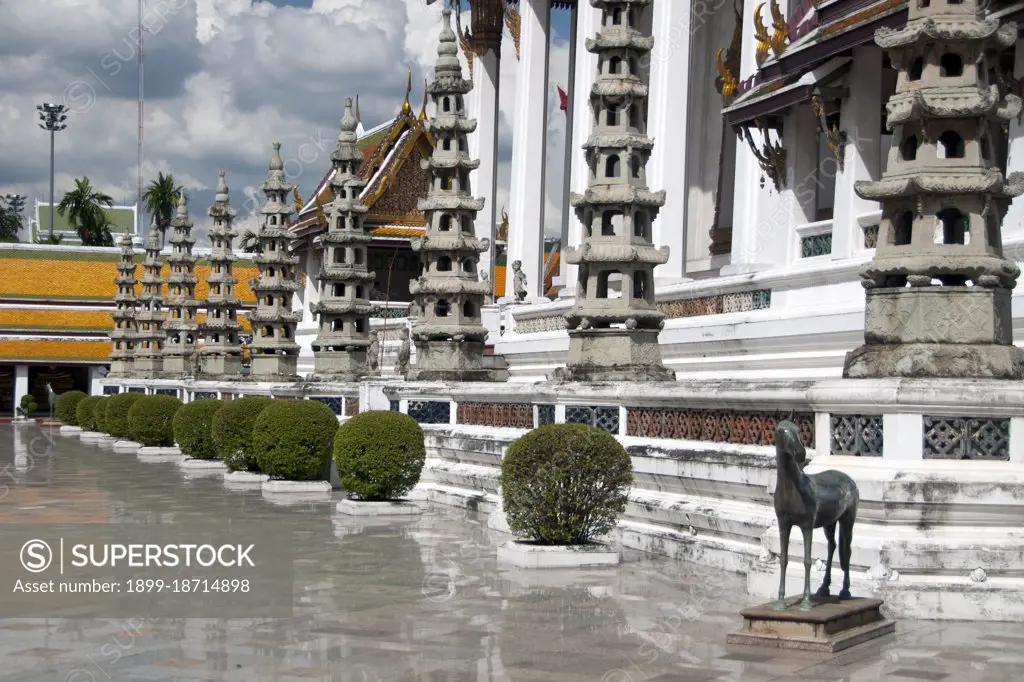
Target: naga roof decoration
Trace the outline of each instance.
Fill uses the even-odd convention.
[[[741,49],[742,49],[742,29],[743,25],[740,0],[736,0],[734,7],[735,20],[732,38],[728,48],[720,48],[716,54],[716,64],[720,75],[716,80],[716,89],[722,98],[724,107],[730,105],[736,96],[739,82]]]

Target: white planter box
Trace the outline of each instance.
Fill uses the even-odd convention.
[[[225,471],[224,476],[224,483],[226,488],[233,489],[258,489],[262,487],[263,483],[269,481],[269,476],[264,474],[245,471]]]
[[[189,470],[222,472],[226,471],[226,467],[221,460],[209,460],[190,458],[184,458],[179,462],[179,466],[183,469]]]
[[[127,441],[124,440],[120,441],[115,441],[113,445],[114,452],[137,454],[138,450],[142,447],[139,443],[132,441]]]
[[[80,434],[84,431],[81,427],[65,425],[60,427],[59,432],[62,435],[76,435]]]
[[[600,544],[565,546],[538,545],[517,541],[509,541],[500,546],[497,553],[498,562],[522,568],[587,568],[618,565],[620,561],[620,553]]]
[[[176,461],[182,457],[180,450],[177,446],[172,447],[140,447],[137,452],[139,459],[145,461]]]
[[[281,494],[304,493],[325,493],[330,494],[332,487],[328,481],[300,481],[278,480],[266,480],[262,485],[262,491],[270,493]]]
[[[336,511],[341,514],[356,516],[410,516],[422,514],[424,510],[419,506],[406,500],[392,501],[361,501],[346,499],[336,504]]]
[[[81,431],[78,435],[82,441],[89,442],[95,442],[108,437],[107,435],[99,432]]]

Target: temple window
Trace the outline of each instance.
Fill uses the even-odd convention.
[[[277,217],[275,216],[270,216],[268,222],[269,225],[276,225],[277,223]]]
[[[461,95],[456,95],[455,99],[456,105],[456,111],[460,113],[463,109],[463,99]]]
[[[612,270],[610,271],[602,271],[598,276],[596,298],[601,299],[605,299],[609,298],[609,283],[620,278],[620,272]]]
[[[891,221],[892,225],[892,242],[894,246],[908,245],[911,243],[914,219],[914,215],[912,211],[906,210],[894,215]]]
[[[648,226],[647,217],[644,212],[637,212],[634,216],[633,220],[634,234],[635,237],[644,238],[649,238],[647,231]]]
[[[291,334],[289,328],[285,327],[281,329],[281,337],[285,339],[289,339]]]
[[[335,319],[331,321],[331,332],[339,332],[343,331],[343,321],[340,319]]]
[[[459,178],[459,189],[466,192],[470,191],[470,184],[469,175],[468,171],[461,171]]]
[[[609,64],[608,73],[612,75],[618,75],[621,73],[622,59],[616,56],[614,56],[609,59]]]
[[[984,136],[979,139],[980,150],[982,158],[986,161],[991,161],[991,147],[987,136]]]
[[[345,249],[341,247],[335,247],[333,251],[333,262],[337,264],[341,264],[346,262],[346,256]]]
[[[451,101],[450,97],[445,96],[442,101],[442,110],[445,112],[451,112]]]
[[[633,299],[637,301],[646,301],[648,293],[647,273],[642,271],[633,273]]]
[[[335,297],[341,297],[345,296],[346,292],[346,288],[345,284],[334,283],[333,288],[332,295]]]
[[[450,312],[450,303],[446,300],[442,299],[436,303],[435,308],[435,316],[440,317],[445,317],[449,316]]]
[[[955,53],[944,53],[940,59],[940,77],[958,77],[962,75],[963,71],[963,62],[961,57]]]
[[[281,271],[281,277],[286,279],[289,278],[289,272],[288,268],[282,268]]]
[[[620,160],[618,156],[613,154],[606,159],[605,166],[605,178],[616,178],[620,177]]]
[[[602,215],[601,236],[615,236],[621,228],[623,215],[622,211],[618,210],[605,210]]]
[[[913,61],[909,70],[908,71],[908,79],[911,81],[919,81],[922,75],[924,62],[922,57],[918,57]]]
[[[468,152],[467,142],[465,138],[459,138],[458,143],[458,150],[462,152]]]
[[[274,268],[268,268],[267,271],[267,276],[270,277],[274,277],[276,276],[276,272]]]
[[[463,272],[472,274],[476,273],[476,261],[472,259],[466,259],[462,261],[462,268]]]
[[[221,289],[220,285],[215,285],[212,287],[214,295],[215,294],[219,294],[221,293]]]
[[[630,57],[629,62],[630,74],[635,76],[639,75],[639,63],[636,57]]]
[[[437,261],[436,270],[440,272],[450,272],[452,269],[452,262],[451,257],[443,256]]]
[[[263,326],[261,330],[262,337],[271,338],[273,337],[273,331],[272,327],[268,326]]]
[[[273,297],[269,295],[265,297],[265,304],[269,306],[274,304],[273,303],[274,301]]]
[[[362,249],[353,249],[353,262],[358,265],[363,263],[363,253]]]
[[[345,199],[347,198],[347,189],[343,188],[341,188],[339,192],[339,194],[340,198]]]
[[[270,242],[269,240],[267,247],[268,251],[275,251],[276,249],[276,242],[272,240]]]
[[[336,229],[341,231],[344,227],[344,218],[340,216],[339,215],[336,219]]]
[[[998,219],[993,212],[989,212],[986,216],[986,234],[987,246],[1001,251],[1001,240],[999,232],[999,223]]]
[[[910,135],[903,140],[900,146],[900,154],[903,161],[915,161],[918,147],[918,138],[914,135]]]
[[[364,297],[364,287],[360,285],[356,287],[356,293],[355,297],[358,299],[363,299]]]
[[[447,214],[442,214],[440,218],[439,225],[439,231],[451,231],[451,216]]]
[[[212,342],[215,343],[219,343],[220,339],[219,334],[215,333],[212,336]]]
[[[961,245],[969,243],[969,236],[967,230],[967,220],[963,213],[955,208],[945,208],[936,215],[941,229],[937,229],[934,240],[936,244],[953,245]]]
[[[622,9],[617,7],[618,8],[613,9],[611,18],[613,25],[621,25],[622,21]]]
[[[642,167],[642,165],[639,156],[634,154],[630,157],[631,174],[634,179],[639,179]]]
[[[474,234],[474,228],[472,220],[469,216],[462,216],[461,223],[462,231],[469,234]]]
[[[965,147],[963,139],[959,134],[954,131],[945,131],[939,137],[938,158],[963,158],[965,154]]]
[[[358,333],[363,333],[365,329],[365,323],[363,319],[357,318],[355,321],[355,331]]]
[[[632,128],[640,128],[640,103],[633,103],[629,108],[629,123]]]
[[[618,110],[613,108],[608,108],[606,111],[606,125],[612,127],[619,125],[619,121]]]
[[[464,318],[472,318],[475,314],[475,308],[472,302],[466,301],[463,305],[462,311]]]
[[[442,143],[444,151],[450,151],[451,149],[451,141],[450,137],[445,137]]]

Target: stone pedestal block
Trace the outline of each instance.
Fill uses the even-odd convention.
[[[219,377],[223,377],[227,379],[237,379],[241,372],[242,366],[240,356],[214,355],[203,355],[201,359],[202,373],[207,376]]]
[[[675,381],[675,373],[662,365],[657,330],[611,329],[572,330],[570,332],[570,351],[567,366],[556,370],[550,377],[552,381],[567,382],[667,381]]]
[[[163,357],[163,374],[175,377],[191,374],[193,365],[190,357],[181,355],[171,355]]]
[[[295,381],[299,380],[297,373],[297,355],[253,355],[252,362],[251,375],[254,379],[265,380]]]
[[[973,344],[996,344],[1007,345],[1012,343],[1011,312],[1011,293],[1008,289],[995,288],[949,286],[929,286],[927,287],[869,289],[866,296],[865,342],[869,344],[924,343]]]
[[[406,500],[390,501],[366,501],[346,499],[336,504],[336,511],[340,514],[355,516],[411,516],[423,514],[423,509],[419,506]]]
[[[888,377],[1020,379],[1024,377],[1024,349],[1009,345],[975,344],[907,343],[903,344],[873,344],[861,346],[847,354],[843,374],[845,378],[867,378]]]
[[[842,601],[833,598],[817,603],[811,610],[802,610],[798,607],[803,597],[787,598],[787,609],[782,611],[775,610],[774,601],[741,611],[744,622],[740,631],[728,634],[727,643],[732,644],[749,645],[830,653],[834,653],[873,639],[891,634],[895,631],[895,622],[884,618],[880,610],[883,600],[859,598]]]
[[[518,541],[508,541],[499,547],[497,555],[498,562],[522,568],[588,568],[617,565],[620,561],[620,553],[604,545],[598,544],[563,546],[540,545]]]
[[[481,364],[484,346],[482,342],[431,341],[427,343],[417,343],[417,357],[416,364],[409,372],[406,377],[408,381],[494,382],[507,380],[508,373],[504,362],[499,359]]]
[[[365,347],[358,347],[346,352],[339,352],[321,351],[315,355],[314,364],[314,374],[310,377],[312,381],[334,382],[355,382],[369,374],[367,359],[367,351]]]

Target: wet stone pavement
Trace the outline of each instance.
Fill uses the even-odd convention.
[[[295,546],[292,618],[176,619],[88,618],[21,618],[0,620],[0,682],[211,681],[317,680],[324,682],[423,682],[576,681],[625,682],[815,680],[819,681],[1016,680],[1024,660],[1024,625],[899,621],[897,636],[835,656],[725,646],[726,633],[739,627],[738,610],[757,601],[745,596],[741,578],[661,558],[629,553],[617,569],[581,572],[529,572],[497,566],[495,549],[507,537],[487,529],[483,515],[435,506],[419,518],[385,522],[336,517],[333,502],[280,506],[263,499],[260,492],[227,491],[219,477],[187,479],[174,463],[143,463],[135,456],[53,434],[53,445],[27,447],[31,439],[49,432],[37,427],[0,426],[0,524],[118,523],[193,526],[244,521],[291,534]]]

